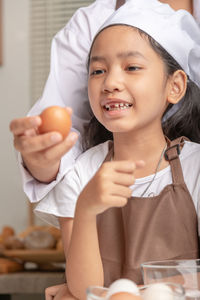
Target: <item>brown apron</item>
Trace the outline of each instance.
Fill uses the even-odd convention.
[[[180,145],[184,140],[182,137],[169,143],[168,147],[165,153],[165,159],[169,161],[172,174],[172,184],[166,186],[159,195],[152,197],[131,197],[128,201],[127,205],[122,208],[111,208],[97,216],[97,225],[99,237],[99,244],[104,270],[105,287],[117,279],[122,278],[128,278],[134,281],[138,284],[142,284],[141,263],[146,261],[176,259],[190,259],[199,257],[198,233],[197,216],[192,198],[184,181],[182,170],[179,158],[180,149]],[[106,161],[110,160],[113,151],[107,155]]]

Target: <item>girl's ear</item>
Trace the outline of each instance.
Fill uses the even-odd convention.
[[[169,103],[174,104],[178,103],[184,96],[187,88],[187,77],[186,73],[182,70],[178,70],[170,77],[169,82],[168,98],[167,99]]]

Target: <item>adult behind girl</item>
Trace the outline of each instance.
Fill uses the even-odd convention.
[[[198,143],[200,139],[199,122],[200,102],[199,52],[200,46],[199,29],[190,15],[183,11],[176,12],[155,0],[148,1],[130,1],[111,17],[97,36],[92,46],[89,62],[89,77],[88,88],[91,107],[95,116],[99,121],[97,129],[107,129],[107,136],[110,140],[113,134],[113,143],[105,140],[106,133],[98,130],[95,134],[97,146],[90,149],[79,158],[73,170],[68,173],[53,196],[51,194],[38,205],[37,211],[44,215],[49,213],[59,216],[67,259],[67,282],[72,293],[80,299],[84,298],[86,287],[91,284],[108,285],[119,277],[127,277],[141,283],[139,268],[141,262],[154,259],[195,258],[199,255],[196,211],[200,186],[199,176],[200,172],[200,145],[181,139],[171,142],[171,140],[183,135]],[[162,119],[171,106],[181,101],[181,105],[177,113],[162,125]],[[56,204],[52,210],[44,207],[45,200],[48,205],[56,200]],[[69,227],[73,225],[72,239]],[[74,217],[74,221],[69,219]]]

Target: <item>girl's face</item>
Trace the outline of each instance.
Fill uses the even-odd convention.
[[[111,132],[128,132],[143,129],[152,126],[161,126],[161,118],[167,106],[168,85],[164,63],[152,48],[146,38],[140,35],[134,28],[119,25],[104,29],[97,37],[92,48],[90,59],[88,89],[90,104],[94,114],[99,121]]]

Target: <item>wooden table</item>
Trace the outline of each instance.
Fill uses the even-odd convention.
[[[36,271],[24,271],[24,272],[4,274],[0,274],[0,300],[29,299],[44,299],[44,293],[45,289],[50,286],[60,284],[65,282],[65,276],[64,272],[48,272],[40,271],[42,272]],[[42,297],[43,295],[43,298],[39,298]]]

